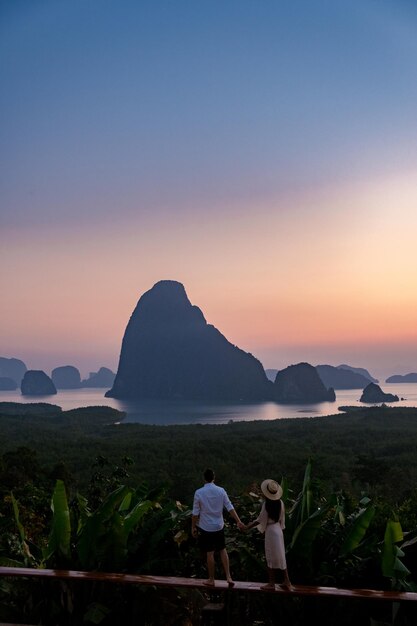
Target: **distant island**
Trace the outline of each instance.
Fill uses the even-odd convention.
[[[378,382],[364,368],[356,368],[346,365],[335,366],[327,365],[316,365],[315,368],[321,380],[326,388],[331,388],[336,390],[345,389],[364,389],[369,382]],[[279,370],[275,369],[265,369],[268,379],[274,382]]]
[[[363,403],[376,403],[395,402],[399,401],[399,396],[392,394],[383,392],[380,386],[374,383],[369,383],[369,385],[364,389],[359,401]]]
[[[385,382],[388,383],[416,383],[417,381],[417,373],[408,373],[410,374],[402,375],[393,375],[387,378]]]
[[[369,384],[370,380],[368,377],[350,368],[349,369],[345,366],[334,367],[326,364],[322,365],[316,365],[316,369],[325,386],[335,389],[364,389]]]
[[[90,372],[89,377],[82,380],[79,370],[75,367],[71,365],[59,366],[53,369],[50,377],[42,370],[34,370],[28,369],[25,363],[21,359],[0,357],[0,391],[13,391],[20,388],[22,395],[53,395],[57,393],[57,390],[70,389],[93,388],[102,388],[109,389],[112,385],[116,374],[108,368],[102,367],[96,372]]]

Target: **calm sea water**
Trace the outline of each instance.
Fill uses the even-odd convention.
[[[278,404],[274,402],[266,402],[254,404],[200,404],[189,402],[180,403],[144,401],[128,402],[104,397],[106,389],[91,389],[85,388],[77,390],[61,390],[54,396],[21,396],[20,391],[12,392],[0,391],[0,401],[25,402],[23,403],[45,402],[58,405],[64,410],[88,406],[109,406],[126,412],[125,422],[160,425],[179,424],[216,424],[227,423],[232,420],[238,421],[269,420],[337,414],[339,406],[369,406],[359,402],[362,390],[336,390],[336,401],[313,404],[291,405]],[[380,384],[382,390],[387,393],[393,393],[404,399],[389,405],[393,406],[417,407],[417,383],[404,383],[400,384]]]

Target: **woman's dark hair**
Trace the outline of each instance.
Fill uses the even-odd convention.
[[[265,507],[268,514],[268,517],[272,519],[276,522],[280,521],[279,520],[280,515],[281,511],[281,499],[275,500],[266,499],[265,502]]]

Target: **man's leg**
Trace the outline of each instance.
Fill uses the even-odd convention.
[[[233,583],[230,572],[229,558],[228,555],[226,548],[225,548],[220,551],[220,556],[223,567],[226,577],[227,583],[232,584]]]
[[[214,551],[207,551],[207,556],[206,554],[207,561],[208,579],[205,584],[210,585],[214,585],[215,571],[215,564]]]

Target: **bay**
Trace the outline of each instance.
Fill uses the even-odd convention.
[[[360,407],[373,406],[359,402],[361,389],[336,390],[336,401],[311,404],[280,404],[273,402],[246,404],[229,403],[219,404],[189,402],[153,401],[124,401],[105,397],[106,390],[101,388],[84,388],[73,390],[59,390],[56,395],[40,396],[22,396],[20,392],[0,391],[0,402],[17,402],[26,403],[45,402],[58,405],[64,410],[90,406],[109,406],[127,413],[123,422],[159,425],[212,424],[222,424],[234,421],[270,420],[331,415],[342,413],[339,409],[340,406],[355,406]],[[382,391],[399,395],[400,401],[387,404],[393,407],[417,407],[417,383],[400,383],[398,384],[381,384]]]

